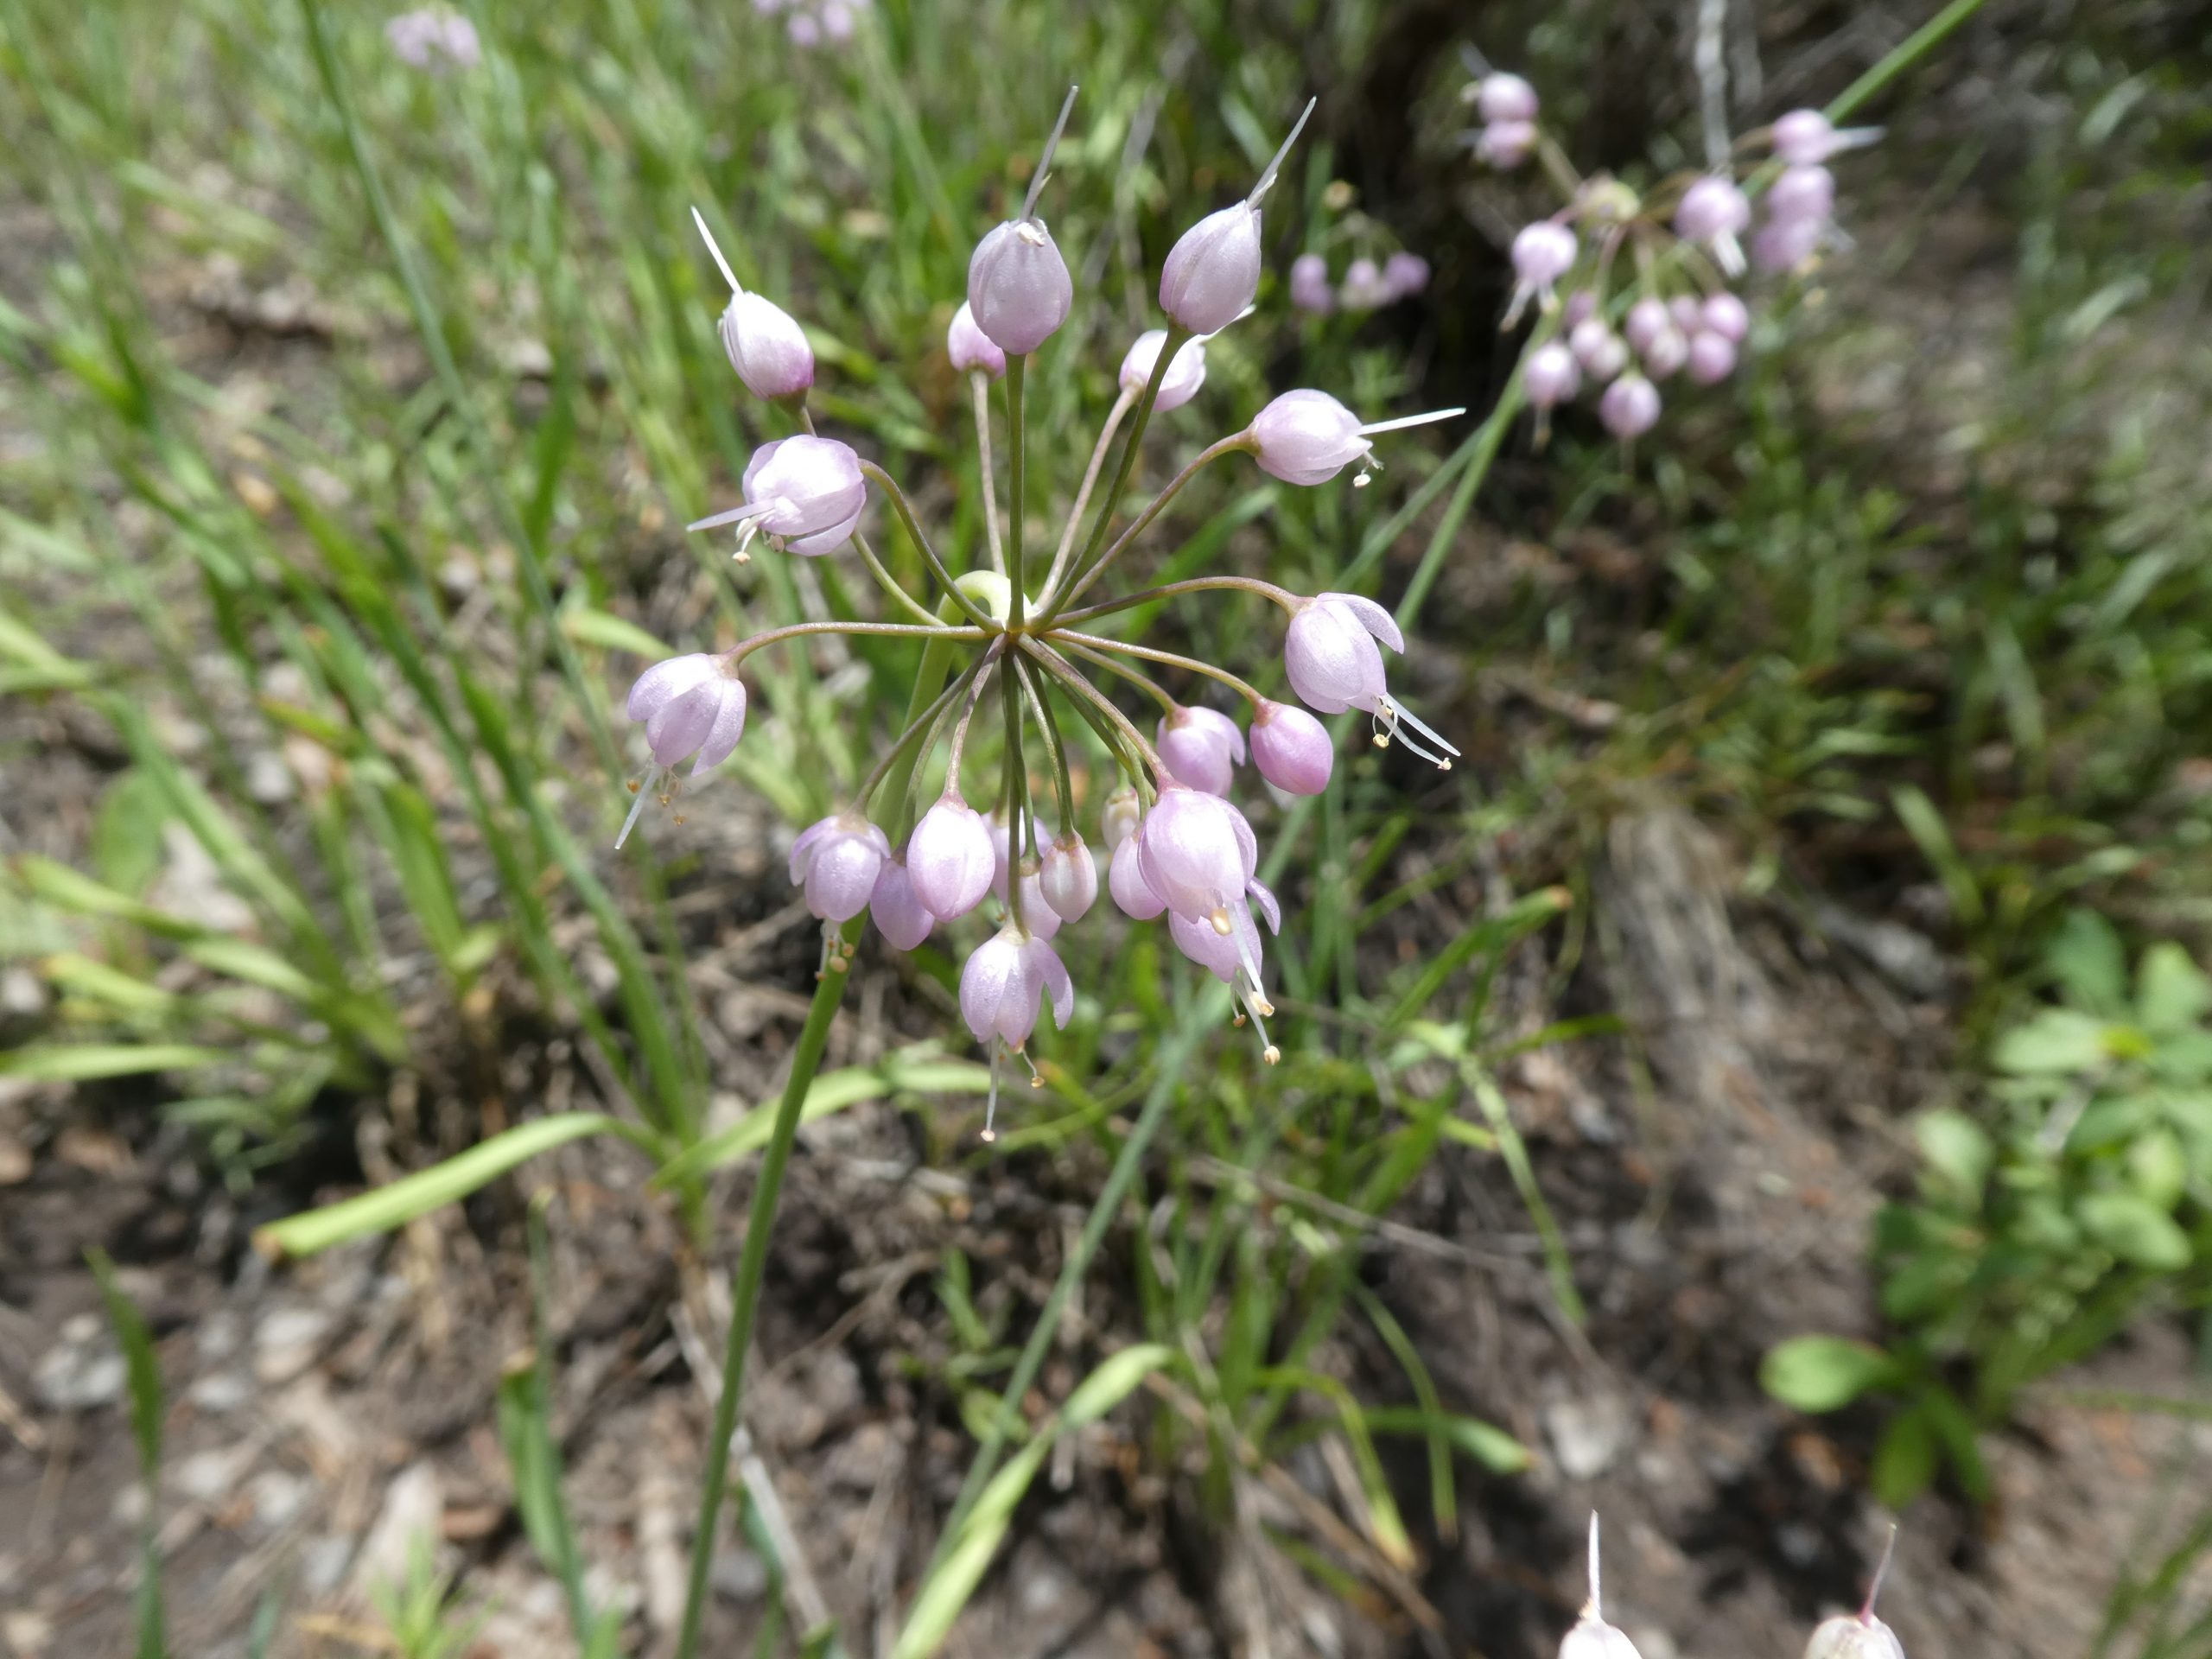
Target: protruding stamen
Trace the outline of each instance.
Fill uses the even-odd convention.
[[[1419,414],[1360,426],[1357,430],[1362,436],[1369,436],[1455,418],[1466,413],[1463,406]]]
[[[1382,733],[1404,743],[1412,753],[1441,770],[1451,770],[1451,759],[1460,755],[1459,750],[1404,706],[1395,703],[1387,696],[1377,698],[1374,716]],[[1378,747],[1387,747],[1387,741],[1378,734]]]
[[[1601,1602],[1599,1552],[1600,1545],[1599,1513],[1593,1510],[1591,1516],[1588,1536],[1588,1575],[1590,1592],[1585,1617],[1594,1618],[1602,1618]]]
[[[724,276],[734,296],[742,295],[743,291],[697,207],[694,206],[691,209],[692,217],[716,264]]]
[[[650,791],[641,786],[642,780],[633,780],[627,785],[633,797],[632,803],[613,844],[618,850],[622,848],[639,819]]]
[[[1223,937],[1229,937],[1233,932],[1233,925],[1226,909],[1217,906],[1206,918],[1217,934]]]
[[[1256,206],[1261,198],[1275,181],[1281,166],[1318,104],[1318,96],[1310,99],[1290,132],[1269,162],[1247,199],[1247,206]]]
[[[1024,221],[1033,218],[1034,205],[1047,177],[1051,162],[1075,102],[1078,87],[1071,84],[1057,121],[1039,162],[1019,218]]]
[[[982,1141],[988,1143],[995,1140],[995,1116],[998,1096],[1000,1078],[1000,1055],[995,1046],[993,1052],[986,1122],[980,1136]]]
[[[709,531],[733,524],[756,518],[771,511],[780,503],[772,501],[758,504],[750,504],[707,517],[686,525],[687,531]]]

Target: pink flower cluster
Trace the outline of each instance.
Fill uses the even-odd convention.
[[[1522,226],[1511,244],[1516,286],[1505,323],[1510,327],[1530,305],[1560,318],[1557,330],[1529,353],[1523,370],[1523,391],[1542,422],[1551,410],[1590,390],[1606,429],[1624,441],[1650,431],[1662,413],[1659,385],[1679,374],[1699,385],[1713,385],[1733,373],[1750,331],[1751,312],[1733,288],[1751,264],[1777,273],[1800,270],[1840,238],[1834,225],[1834,181],[1826,162],[1878,136],[1875,130],[1838,130],[1819,111],[1795,111],[1738,146],[1765,145],[1771,179],[1747,262],[1742,241],[1755,217],[1752,198],[1732,174],[1721,170],[1662,184],[1648,202],[1625,184],[1604,174],[1581,179],[1541,131],[1535,90],[1519,76],[1492,72],[1469,89],[1484,124],[1473,143],[1478,157],[1503,170],[1539,155],[1569,197],[1560,213]],[[1615,290],[1616,269],[1624,249],[1633,255],[1631,271]]]
[[[446,8],[432,6],[417,9],[391,18],[385,25],[386,40],[399,60],[413,67],[438,73],[448,67],[463,69],[474,68],[480,60],[480,44],[477,32],[470,20]]]
[[[787,35],[792,44],[810,48],[827,42],[840,43],[852,39],[859,14],[869,9],[873,0],[753,0],[754,11],[764,16],[783,16]]]
[[[1289,270],[1289,300],[1294,308],[1312,315],[1326,315],[1335,311],[1362,312],[1381,308],[1425,291],[1432,273],[1428,262],[1418,255],[1403,250],[1390,254],[1380,264],[1363,254],[1350,262],[1340,284],[1332,284],[1325,256],[1317,252],[1304,253],[1293,261]]]
[[[1164,917],[1177,948],[1232,988],[1238,1023],[1251,1020],[1270,1063],[1263,937],[1281,922],[1275,899],[1258,880],[1259,840],[1230,794],[1242,766],[1289,796],[1318,794],[1332,777],[1334,742],[1317,715],[1364,712],[1376,738],[1447,769],[1457,750],[1388,690],[1383,652],[1405,649],[1391,615],[1369,599],[1343,592],[1300,595],[1241,575],[1205,574],[1115,600],[1084,597],[1202,466],[1240,454],[1285,484],[1319,486],[1353,467],[1366,482],[1376,435],[1460,410],[1370,423],[1319,390],[1287,391],[1193,459],[1114,535],[1149,416],[1192,400],[1205,385],[1205,341],[1249,310],[1262,275],[1259,206],[1290,140],[1244,200],[1198,220],[1167,255],[1158,292],[1168,327],[1142,332],[1126,351],[1116,400],[1047,561],[1026,550],[1020,491],[999,502],[993,456],[1023,457],[1026,383],[1033,357],[1069,317],[1073,281],[1035,202],[1060,133],[1056,127],[1020,212],[981,238],[945,347],[973,395],[988,537],[975,568],[954,576],[898,481],[844,442],[817,433],[806,405],[817,366],[804,330],[780,307],[742,287],[698,220],[733,296],[718,325],[727,355],[743,385],[798,429],[756,449],[740,481],[743,504],[697,520],[693,530],[734,527],[741,559],[756,547],[812,558],[852,551],[902,614],[950,620],[830,620],[778,627],[718,654],[690,653],[647,668],[627,700],[654,766],[621,832],[626,838],[649,795],[671,799],[673,767],[695,756],[694,772],[722,762],[742,737],[747,703],[739,664],[755,649],[819,632],[903,636],[925,647],[912,719],[844,804],[799,833],[791,849],[789,876],[824,928],[823,972],[844,972],[853,954],[849,925],[867,915],[892,947],[909,950],[981,911],[990,929],[966,954],[958,995],[964,1023],[995,1057],[1005,1054],[1023,1058],[1043,1007],[1065,1026],[1075,989],[1052,941],[1094,908],[1103,884],[1119,910],[1140,921]],[[1217,591],[1263,599],[1287,616],[1281,670],[1295,703],[1268,696],[1224,667],[1143,644],[1127,632],[1128,612],[1175,595]],[[871,550],[861,520],[879,493],[936,579],[933,596],[906,594]],[[988,746],[995,721],[974,721],[987,689],[998,691],[1005,728],[992,787],[976,787],[970,737]],[[1076,823],[1077,775],[1108,779],[1099,830],[1105,869]],[[1156,701],[1160,712],[1147,734],[1092,678],[1099,668]],[[1243,702],[1247,724],[1151,677],[1160,666]],[[1119,433],[1121,472],[1084,520]],[[992,437],[993,390],[1004,392],[1004,430]],[[923,779],[941,741],[946,756],[933,785]],[[1036,797],[1048,791],[1053,818],[1046,828]]]

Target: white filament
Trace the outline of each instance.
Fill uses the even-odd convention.
[[[1455,407],[1360,426],[1357,429],[1359,435],[1368,436],[1459,417],[1466,412],[1464,407]]]
[[[695,223],[706,243],[715,262],[728,283],[734,296],[741,296],[744,291],[721,252],[698,208],[695,206],[690,209]]]
[[[1034,205],[1046,180],[1051,162],[1077,97],[1078,86],[1071,85],[1033,177],[1020,219],[1027,220],[1033,218]]]
[[[1318,97],[1310,99],[1288,136],[1270,161],[1247,199],[1247,207],[1255,207],[1263,194],[1274,182],[1280,168],[1318,103]]]

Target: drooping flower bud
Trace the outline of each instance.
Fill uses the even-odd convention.
[[[1335,292],[1331,283],[1326,260],[1319,254],[1311,252],[1300,255],[1290,265],[1288,288],[1290,302],[1295,308],[1313,315],[1326,315],[1335,309]]]
[[[964,300],[954,315],[947,332],[947,353],[954,370],[963,373],[980,371],[994,379],[1004,374],[1007,365],[1007,353],[976,326],[971,305]]]
[[[1354,461],[1366,462],[1373,447],[1369,440],[1374,435],[1456,416],[1465,411],[1457,408],[1364,425],[1337,399],[1318,390],[1302,389],[1281,394],[1262,409],[1248,429],[1261,469],[1287,483],[1311,486],[1326,481]]]
[[[1517,281],[1505,324],[1510,327],[1531,298],[1548,307],[1555,302],[1555,283],[1573,268],[1580,253],[1575,231],[1554,220],[1540,220],[1522,227],[1514,238],[1510,254]]]
[[[1117,907],[1135,920],[1149,920],[1157,918],[1166,908],[1165,900],[1152,888],[1142,873],[1141,834],[1133,832],[1116,845],[1109,862],[1109,889]]]
[[[1527,79],[1510,73],[1494,72],[1483,77],[1477,88],[1477,111],[1484,122],[1517,121],[1532,122],[1537,118],[1541,105],[1535,90]]]
[[[1675,228],[1685,241],[1711,249],[1723,270],[1732,276],[1741,273],[1745,261],[1738,238],[1751,222],[1751,206],[1745,194],[1731,179],[1707,175],[1694,181],[1685,193],[1677,212]]]
[[[1072,280],[1046,226],[1034,216],[1034,206],[1076,96],[1072,86],[1035,170],[1021,214],[997,226],[982,239],[970,258],[967,294],[974,321],[983,334],[1009,354],[1022,355],[1034,351],[1064,324],[1072,304]]]
[[[1404,298],[1420,294],[1426,289],[1432,274],[1429,262],[1421,256],[1408,251],[1402,250],[1390,255],[1384,264],[1382,275],[1382,284],[1393,298]]]
[[[1352,310],[1372,310],[1388,303],[1395,296],[1385,283],[1380,266],[1372,258],[1363,257],[1353,260],[1348,267],[1339,293],[1340,301],[1345,308]]]
[[[1713,385],[1727,378],[1737,366],[1738,353],[1735,343],[1712,330],[1700,330],[1689,340],[1687,360],[1688,377],[1699,385]]]
[[[1487,123],[1478,134],[1474,149],[1478,161],[1502,171],[1510,171],[1522,164],[1538,146],[1539,130],[1533,121],[1507,119]]]
[[[1834,218],[1834,181],[1833,174],[1825,166],[1808,164],[1787,167],[1772,184],[1766,199],[1767,210],[1772,222],[1812,222],[1824,226]]]
[[[1042,889],[1041,860],[1024,855],[1011,876],[1009,889],[1012,898],[1009,906],[1025,928],[1038,938],[1049,940],[1058,933],[1064,919],[1046,900]]]
[[[658,765],[671,767],[696,753],[695,774],[720,764],[733,751],[742,733],[747,705],[745,686],[723,657],[693,652],[665,660],[647,669],[632,685],[625,709],[630,719],[645,723],[647,744]]]
[[[1630,346],[1639,354],[1648,352],[1653,342],[1674,325],[1671,312],[1666,302],[1656,296],[1649,296],[1638,300],[1630,307],[1624,323],[1624,333]]]
[[[918,899],[938,920],[950,920],[973,909],[991,888],[995,863],[991,835],[982,815],[968,805],[957,791],[950,788],[918,822],[909,841],[906,859],[909,878]]]
[[[1156,746],[1161,760],[1177,781],[1194,790],[1226,797],[1232,781],[1234,766],[1243,764],[1247,754],[1244,734],[1231,719],[1212,709],[1202,707],[1178,708],[1162,717],[1157,727]]]
[[[1771,137],[1775,155],[1789,165],[1818,165],[1841,151],[1875,143],[1883,134],[1879,127],[1839,130],[1819,111],[1805,109],[1787,113],[1773,124]]]
[[[1681,368],[1688,358],[1689,342],[1681,329],[1674,325],[1671,317],[1667,325],[1655,334],[1641,353],[1645,373],[1655,380],[1669,378]]]
[[[1732,293],[1723,292],[1709,296],[1701,307],[1700,320],[1704,329],[1738,345],[1747,337],[1751,325],[1751,315],[1743,301]]]
[[[1154,411],[1166,412],[1186,404],[1203,386],[1206,373],[1204,338],[1192,338],[1183,345],[1170,361],[1155,397]],[[1121,365],[1118,379],[1123,391],[1139,395],[1149,382],[1166,337],[1165,329],[1151,329],[1141,334],[1132,344]]]
[[[1249,739],[1254,764],[1263,778],[1276,787],[1295,795],[1318,795],[1326,787],[1333,766],[1333,746],[1327,730],[1315,716],[1294,706],[1263,700],[1255,711]]]
[[[885,939],[896,949],[911,951],[929,937],[936,919],[913,889],[904,854],[895,854],[883,861],[869,905],[870,916]]]
[[[1220,932],[1229,931],[1228,908],[1240,899],[1256,864],[1256,842],[1241,812],[1223,798],[1183,786],[1167,779],[1152,810],[1147,815],[1136,840],[1144,881],[1170,910],[1188,918],[1207,918]]]
[[[1599,411],[1601,421],[1615,437],[1626,441],[1648,432],[1657,423],[1662,405],[1659,393],[1649,379],[1630,371],[1611,383],[1599,398]]]
[[[1580,367],[1575,356],[1567,346],[1554,339],[1531,353],[1524,374],[1524,385],[1529,403],[1540,410],[1548,410],[1574,397],[1580,385]]]
[[[824,921],[842,924],[868,909],[891,853],[885,832],[855,812],[847,810],[817,821],[798,836],[790,853],[790,874],[794,886],[803,886],[809,912]]]
[[[1262,263],[1260,200],[1272,185],[1281,163],[1315,105],[1310,102],[1245,200],[1204,217],[1178,239],[1164,263],[1159,293],[1160,307],[1171,319],[1196,335],[1217,334],[1240,315],[1256,296]]]
[[[1135,832],[1141,821],[1141,811],[1135,789],[1125,783],[1118,786],[1107,796],[1102,809],[1102,836],[1109,852],[1117,849],[1122,842]]]
[[[1752,262],[1762,270],[1778,274],[1796,271],[1808,265],[1820,251],[1828,237],[1827,222],[1816,219],[1769,219],[1754,236],[1751,251]]]
[[[1640,1659],[1637,1650],[1624,1632],[1606,1622],[1602,1616],[1599,1560],[1599,1521],[1593,1511],[1589,1531],[1589,1597],[1580,1618],[1560,1644],[1560,1659]]]
[[[689,528],[696,531],[741,523],[738,554],[743,559],[754,536],[764,533],[780,551],[816,557],[841,548],[851,537],[866,501],[867,484],[855,452],[841,442],[809,435],[798,435],[763,444],[751,457],[742,483],[747,505],[694,522]]]
[[[1397,740],[1416,756],[1446,771],[1460,751],[1387,692],[1378,641],[1402,652],[1403,638],[1389,613],[1371,601],[1345,594],[1325,593],[1304,602],[1292,619],[1286,638],[1285,666],[1293,688],[1309,708],[1329,715],[1356,708],[1370,715],[1378,747]]]
[[[732,291],[732,298],[718,321],[718,332],[728,358],[744,385],[754,396],[771,401],[803,395],[814,384],[814,355],[798,321],[762,296],[743,290],[721,252],[698,209],[692,208],[695,223]]]
[[[1049,944],[1010,921],[970,955],[962,971],[959,996],[963,1019],[978,1041],[988,1046],[996,1039],[1019,1052],[1037,1025],[1041,996],[1050,998],[1055,1026],[1064,1030],[1073,1010],[1073,988],[1069,974]]]
[[[1040,874],[1040,890],[1045,902],[1059,917],[1069,923],[1080,920],[1096,901],[1099,883],[1096,864],[1090,849],[1080,836],[1070,830],[1056,836],[1044,853]]]
[[[1591,379],[1608,382],[1627,367],[1629,347],[1602,318],[1592,315],[1573,325],[1569,336],[1570,348]]]

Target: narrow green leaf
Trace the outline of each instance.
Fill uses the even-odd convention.
[[[1454,1413],[1430,1411],[1414,1407],[1370,1408],[1365,1412],[1367,1426],[1372,1433],[1408,1435],[1440,1435],[1447,1443],[1496,1473],[1508,1474],[1522,1473],[1534,1464],[1531,1451],[1507,1432],[1481,1420]]]
[[[627,652],[654,660],[676,655],[672,648],[633,622],[582,604],[571,604],[560,612],[560,626],[564,634],[575,643]]]
[[[219,1050],[181,1044],[94,1044],[87,1045],[36,1045],[0,1054],[0,1074],[44,1082],[83,1082],[217,1065],[230,1058]]]
[[[1961,924],[1971,925],[1982,922],[1986,912],[1979,887],[1972,873],[1959,853],[1940,812],[1924,792],[1912,785],[1903,785],[1892,791],[1892,802],[1901,822],[1933,867],[1949,899],[1955,916]]]

